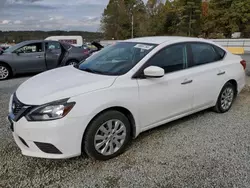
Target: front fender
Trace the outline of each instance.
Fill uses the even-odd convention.
[[[88,117],[88,122],[90,122],[96,115],[105,110],[114,107],[121,107],[127,109],[132,114],[135,121],[136,127],[137,134],[136,132],[137,136],[141,129],[139,118],[139,110],[138,89],[136,83],[133,88],[127,89],[125,87],[125,89],[113,87],[99,90],[93,92],[87,93],[70,98],[70,101],[72,101],[76,102],[76,104],[72,110],[68,115],[72,117]]]

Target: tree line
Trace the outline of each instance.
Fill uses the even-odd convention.
[[[102,15],[101,24],[101,29],[103,32],[105,39],[122,39],[131,38],[133,34],[136,37],[158,35],[173,35],[190,36],[208,38],[231,38],[232,33],[241,31],[242,37],[250,37],[250,0],[149,0],[145,3],[141,0],[110,0]]]
[[[92,41],[101,40],[103,37],[102,33],[97,32],[93,32],[75,31],[0,31],[0,43],[18,43],[27,40],[41,40],[46,38],[50,36],[71,35],[77,35],[82,36],[85,40],[87,43],[87,41],[91,42]]]

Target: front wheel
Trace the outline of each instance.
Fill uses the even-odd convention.
[[[5,65],[4,64],[0,64],[0,80],[4,80],[9,78],[11,73],[9,68]]]
[[[219,113],[223,113],[228,111],[231,107],[236,95],[236,88],[232,84],[228,82],[223,87],[217,100],[216,106],[214,108],[215,111]]]
[[[94,119],[90,124],[87,129],[83,139],[83,143],[84,149],[88,156],[95,159],[100,160],[107,160],[117,156],[123,152],[131,137],[130,131],[131,133],[130,123],[127,117],[123,114],[117,111],[108,111],[103,113]]]

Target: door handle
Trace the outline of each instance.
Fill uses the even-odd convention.
[[[218,76],[221,75],[225,74],[225,71],[221,71],[217,74]]]
[[[44,56],[36,56],[36,58],[42,58]]]
[[[184,82],[180,83],[183,85],[188,84],[193,82],[193,80],[184,80]]]

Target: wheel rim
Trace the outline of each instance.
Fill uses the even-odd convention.
[[[77,64],[78,63],[73,61],[68,64],[71,65],[76,66]]]
[[[3,66],[0,66],[0,79],[5,79],[9,76],[9,72],[7,68]]]
[[[222,109],[227,110],[229,109],[233,101],[234,96],[234,92],[233,88],[229,87],[227,88],[223,91],[223,92],[221,96],[221,105]]]
[[[111,155],[118,151],[121,148],[124,143],[126,136],[126,128],[123,122],[122,122],[119,120],[113,119],[106,122],[100,126],[95,135],[94,140],[95,149],[101,154],[107,156],[107,155]]]

